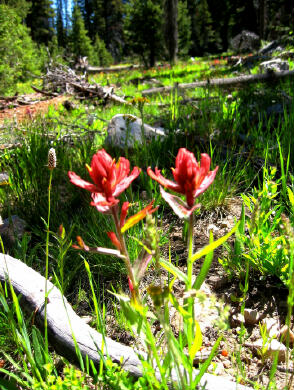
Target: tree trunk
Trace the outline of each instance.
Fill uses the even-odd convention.
[[[178,0],[165,0],[165,18],[166,16],[165,25],[165,40],[168,52],[169,60],[171,65],[175,64],[177,60],[178,46],[178,27],[177,23],[178,13]]]

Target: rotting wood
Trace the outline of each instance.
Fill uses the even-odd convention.
[[[143,96],[152,94],[157,93],[161,93],[170,92],[177,88],[180,89],[188,89],[206,87],[227,87],[236,85],[253,83],[258,82],[269,82],[274,81],[281,78],[294,76],[294,70],[291,71],[269,72],[263,74],[251,75],[242,75],[237,77],[229,78],[224,78],[210,79],[203,81],[196,82],[190,83],[180,83],[173,86],[169,86],[149,89],[141,91]]]
[[[77,362],[75,344],[73,339],[73,335],[83,358],[88,356],[97,367],[100,361],[100,356],[97,350],[103,348],[103,355],[106,356],[106,350],[111,360],[122,365],[122,367],[132,375],[138,377],[142,375],[142,366],[138,354],[140,355],[141,359],[146,359],[146,354],[143,352],[135,352],[132,348],[119,343],[107,337],[103,339],[102,335],[88,325],[76,314],[67,300],[61,293],[52,283],[48,281],[48,294],[47,314],[48,334],[50,343],[59,354],[65,357],[70,361]],[[0,254],[0,281],[9,281],[17,294],[19,294],[24,298],[19,301],[30,313],[35,312],[35,324],[41,328],[44,323],[44,308],[45,278],[37,272],[19,260],[8,255]],[[237,384],[225,378],[216,376],[209,374],[204,374],[200,382],[201,388],[207,390],[214,390],[217,388],[224,390],[252,390],[251,388]],[[176,381],[176,374],[172,372],[171,381]],[[195,376],[200,371],[195,369]]]

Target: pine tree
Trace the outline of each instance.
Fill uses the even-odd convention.
[[[162,30],[163,30],[163,5],[161,0],[129,0],[126,6],[125,29],[125,34],[127,38],[128,46],[133,52],[141,57],[146,66],[154,66],[156,61],[162,54],[162,47],[164,46]]]
[[[26,19],[27,26],[31,29],[31,35],[34,41],[38,43],[44,43],[46,46],[52,38],[54,34],[54,11],[51,0],[31,0],[31,7]]]
[[[185,58],[188,54],[189,50],[191,46],[191,18],[189,15],[187,5],[187,1],[185,0],[179,0],[178,5],[178,47],[179,55]]]
[[[210,12],[208,7],[207,0],[189,0],[187,2],[190,15],[191,15],[191,37],[192,41],[191,50],[191,54],[195,56],[200,56],[208,52],[214,39],[214,34],[212,26],[212,20]]]
[[[58,47],[65,47],[66,45],[67,38],[66,34],[66,30],[64,26],[64,17],[63,19],[64,13],[63,8],[63,4],[62,0],[58,0],[57,4],[57,8],[56,13],[57,14],[56,21],[57,43],[58,42]]]
[[[104,41],[99,38],[98,34],[97,33],[93,46],[93,51],[94,51],[92,64],[94,65],[101,66],[108,66],[112,64],[113,63],[113,59],[111,55],[106,48]]]
[[[167,49],[168,53],[168,57],[170,64],[174,64],[177,60],[178,46],[178,0],[165,0],[164,3],[165,23],[164,28],[165,42]]]
[[[85,27],[80,8],[76,2],[73,9],[72,20],[72,29],[70,37],[71,45],[71,49],[76,58],[80,56],[84,56],[88,57],[89,62],[91,62],[93,55],[93,49],[90,38],[88,36]]]

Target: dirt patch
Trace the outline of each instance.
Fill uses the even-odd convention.
[[[5,102],[5,108],[0,111],[0,124],[12,121],[19,122],[31,120],[37,116],[41,114],[47,113],[48,107],[52,105],[56,108],[63,102],[68,98],[65,96],[60,96],[52,98],[46,98],[42,95],[37,93],[26,95],[26,97],[28,104],[19,105],[16,107],[11,108],[11,104],[9,102]]]

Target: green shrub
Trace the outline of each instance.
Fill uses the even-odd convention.
[[[29,34],[29,30],[22,24],[21,19],[17,14],[16,11],[4,4],[0,4],[0,94],[8,94],[16,90],[12,87],[19,81],[23,82],[30,78],[32,73],[38,72],[40,68],[40,62],[37,48],[35,44],[32,40]]]

